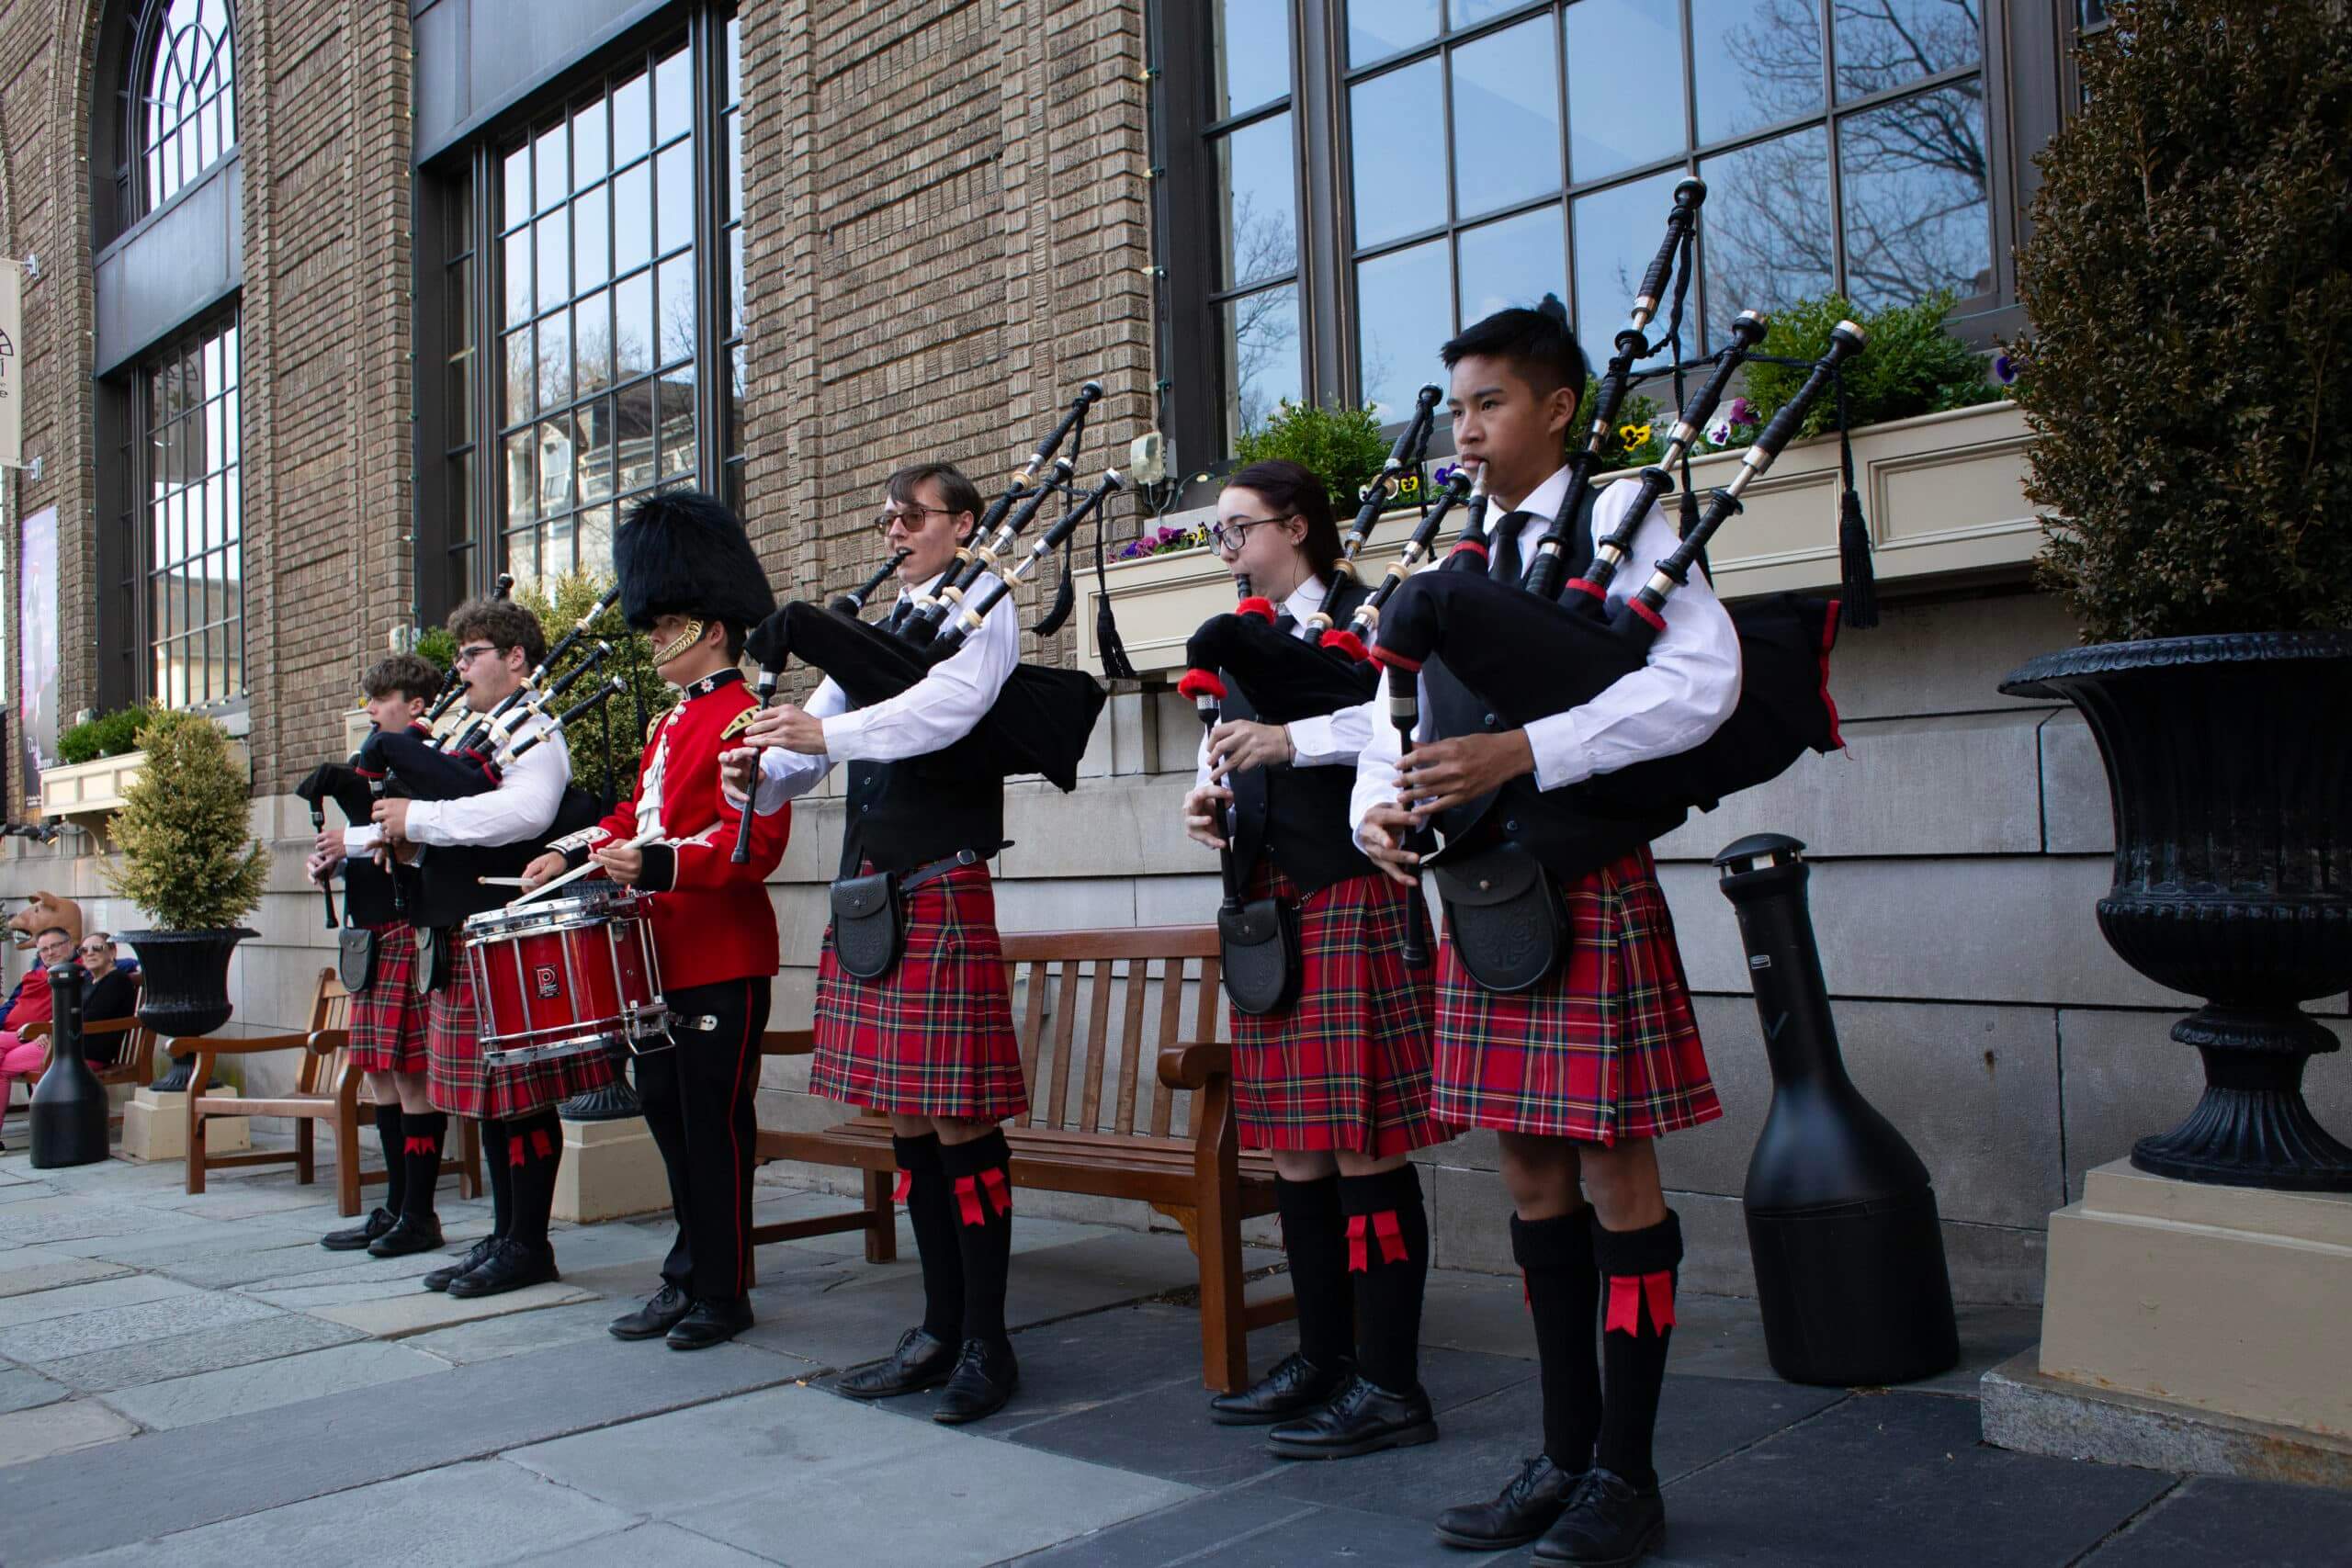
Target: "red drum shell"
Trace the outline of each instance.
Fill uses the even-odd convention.
[[[632,891],[617,889],[541,904],[529,904],[478,914],[466,921],[465,960],[471,967],[481,1020],[480,1040],[484,1064],[495,1067],[508,1058],[535,1060],[628,1044],[663,1034],[667,1020],[643,897]]]

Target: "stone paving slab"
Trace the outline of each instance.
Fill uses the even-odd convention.
[[[673,1525],[657,1522],[518,1560],[511,1568],[763,1568],[763,1560]]]
[[[26,1368],[0,1367],[0,1414],[29,1409],[48,1404],[71,1396],[74,1392],[69,1386],[55,1382]]]
[[[627,1308],[620,1302],[594,1300],[514,1314],[481,1319],[418,1334],[401,1341],[401,1345],[456,1364],[479,1362],[571,1343],[608,1340],[606,1325]]]
[[[93,1241],[102,1247],[119,1244],[126,1236],[147,1241],[175,1233],[219,1231],[216,1223],[163,1209],[74,1191],[65,1191],[0,1207],[0,1238],[22,1245]]]
[[[187,1332],[274,1315],[278,1310],[263,1303],[219,1292],[181,1289],[181,1292],[138,1303],[96,1309],[68,1316],[43,1320],[0,1330],[0,1357],[36,1365],[169,1337]],[[98,1290],[115,1281],[78,1289]]]
[[[116,1391],[101,1396],[102,1402],[151,1430],[169,1429],[278,1407],[357,1388],[449,1371],[450,1363],[399,1345],[362,1339],[352,1343]]]
[[[1900,1392],[1854,1397],[1679,1482],[1668,1488],[1669,1532],[1659,1564],[1739,1562],[1758,1568],[1822,1568],[1902,1563],[1907,1568],[2052,1568],[2074,1563],[2114,1529],[2177,1483],[2172,1475],[2013,1454],[1978,1442],[1978,1406],[1968,1399]],[[1792,1506],[1792,1483],[1803,1484],[1803,1505]]]
[[[183,1283],[152,1275],[127,1272],[106,1279],[0,1298],[0,1330],[104,1309],[200,1294]]]
[[[560,1280],[490,1296],[461,1299],[415,1287],[398,1294],[320,1307],[311,1314],[381,1339],[394,1339],[458,1323],[521,1313],[592,1299],[590,1292]]]
[[[159,1560],[177,1568],[249,1568],[256,1562],[340,1562],[381,1557],[410,1568],[459,1568],[513,1560],[502,1544],[555,1549],[611,1533],[630,1523],[628,1516],[582,1496],[540,1482],[495,1460],[461,1464],[320,1497],[75,1559],[89,1568],[144,1568]]]
[[[803,1364],[738,1345],[684,1355],[609,1341],[568,1346],[175,1430],[150,1434],[85,1453],[0,1469],[0,1520],[6,1520],[8,1568],[26,1568],[259,1512],[629,1419],[690,1406],[792,1380]],[[322,1560],[349,1561],[352,1543],[347,1541]],[[593,1531],[611,1534],[626,1518]]]
[[[2086,1568],[2175,1568],[2183,1564],[2261,1564],[2263,1568],[2340,1568],[2352,1555],[2352,1493],[2256,1482],[2192,1476],[2086,1558]]]
[[[0,1298],[112,1278],[130,1272],[124,1265],[27,1246],[0,1254]]]
[[[904,1451],[892,1461],[794,1474],[788,1484],[684,1512],[673,1522],[777,1563],[823,1568],[855,1562],[922,1565],[926,1568],[977,1568],[1058,1543],[1069,1538],[1182,1502],[1196,1495],[1190,1486],[952,1432],[944,1444]]]
[[[129,1438],[139,1429],[134,1422],[94,1401],[77,1400],[23,1409],[0,1416],[0,1467],[14,1467]]]
[[[1325,1510],[1250,1486],[1216,1492],[1087,1535],[1023,1561],[1021,1568],[1175,1568],[1176,1564],[1215,1563],[1222,1565],[1246,1559],[1259,1541],[1287,1525],[1319,1518]],[[1312,1551],[1301,1555],[1296,1542],[1285,1539],[1280,1545],[1291,1553],[1278,1560],[1283,1565],[1313,1561]],[[1509,1562],[1510,1558],[1480,1557],[1464,1560],[1480,1564]]]
[[[42,1364],[45,1375],[87,1392],[103,1393],[313,1350],[362,1338],[358,1331],[313,1317],[266,1309],[266,1314],[244,1321],[181,1333],[173,1337],[84,1353]]]

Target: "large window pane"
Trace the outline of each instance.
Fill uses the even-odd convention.
[[[1464,217],[1485,212],[1558,190],[1560,185],[1558,78],[1554,22],[1547,15],[1464,46],[1452,52],[1455,209]]]
[[[1290,90],[1289,6],[1283,0],[1214,0],[1213,119],[1220,119],[1285,96]]]
[[[1287,285],[1226,302],[1221,308],[1221,347],[1227,443],[1262,425],[1281,400],[1301,400],[1302,383],[1297,292],[1295,287]]]
[[[1566,11],[1571,179],[1581,184],[1684,150],[1682,25],[1677,0],[1579,0]]]
[[[1440,61],[1432,58],[1359,83],[1349,91],[1355,241],[1359,248],[1442,225],[1447,220],[1447,179],[1442,156],[1432,155],[1443,120]]]
[[[234,102],[234,49],[228,0],[171,0],[149,39],[150,51],[133,72],[140,104],[134,130],[139,150],[126,164],[126,177],[131,169],[144,170],[144,187],[124,189],[126,220],[164,203],[206,171],[237,138]]]
[[[1458,320],[1464,326],[1508,306],[1535,306],[1547,292],[1566,300],[1566,272],[1562,209],[1556,204],[1461,232],[1458,243]]]
[[[1346,0],[1348,28],[1348,54],[1351,64],[1362,64],[1426,41],[1436,35],[1440,22],[1438,0]]]
[[[1903,99],[1841,120],[1838,135],[1849,296],[1865,310],[1904,304],[1941,288],[1964,298],[1988,293],[1993,286],[1981,82],[1972,81]]]
[[[1422,383],[1445,379],[1437,351],[1453,333],[1452,288],[1445,240],[1440,239],[1360,264],[1357,269],[1358,361],[1363,400],[1374,407],[1384,423],[1405,418]]]
[[[1682,176],[1679,171],[1668,171],[1579,198],[1573,208],[1577,333],[1597,369],[1611,353],[1616,333],[1629,322],[1632,306],[1644,272],[1663,240],[1674,186]],[[1657,318],[1645,329],[1651,343],[1659,343],[1667,329],[1669,306],[1661,300]],[[1687,319],[1682,342],[1686,352],[1697,348],[1697,322],[1694,316]],[[1698,303],[1694,294],[1687,308],[1694,313]],[[1664,363],[1664,355],[1641,363]]]
[[[1700,172],[1710,188],[1702,227],[1707,295],[1708,348],[1721,348],[1731,322],[1744,309],[1770,312],[1797,299],[1824,294],[1834,287],[1834,245],[1828,189],[1828,145],[1826,129],[1814,127],[1705,161]]]
[[[1219,237],[1219,288],[1238,288],[1294,272],[1297,264],[1295,212],[1295,162],[1290,113],[1282,113],[1218,139],[1216,143]]]
[[[213,704],[242,693],[243,603],[241,564],[241,468],[234,437],[236,333],[230,326],[172,350],[142,367],[135,383],[147,439],[139,449],[144,469],[132,479],[134,493],[132,558],[145,563],[146,643],[141,694],[173,705]]]
[[[1699,137],[1708,145],[1760,127],[1821,113],[1824,74],[1817,0],[1690,0]]]
[[[1835,0],[1832,7],[1838,93],[1841,101],[1891,89],[1925,77],[1973,65],[1980,60],[1982,27],[1978,0]]]

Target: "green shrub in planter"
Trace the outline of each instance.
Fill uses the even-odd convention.
[[[1351,520],[1359,510],[1361,491],[1382,468],[1392,445],[1372,408],[1329,409],[1284,400],[1262,425],[1242,435],[1235,446],[1236,468],[1261,461],[1282,459],[1297,463],[1326,480],[1335,515]]]
[[[680,694],[655,673],[650,639],[628,627],[617,607],[609,607],[593,623],[589,633],[548,674],[550,686],[592,653],[598,640],[611,644],[613,651],[556,705],[559,711],[590,696],[596,685],[617,676],[626,682],[628,689],[566,727],[565,735],[575,781],[603,802],[629,798],[634,793],[637,768],[650,720],[674,705]],[[550,647],[573,626],[611,584],[611,576],[572,573],[547,579],[514,593],[514,601],[536,615]]]
[[[71,765],[129,753],[139,749],[141,733],[154,711],[142,705],[118,710],[70,728],[58,739],[60,761]]]
[[[2016,396],[2034,431],[2028,494],[2050,512],[2043,573],[2096,642],[2223,632],[2351,627],[2352,624],[2352,30],[2342,6],[2312,0],[2170,0],[2118,6],[2115,26],[2082,49],[2082,83],[2092,106],[2037,157],[2043,175],[2018,266],[2030,335],[2012,350],[2019,369]]]
[[[416,639],[414,651],[447,674],[455,660],[457,643],[454,635],[444,626],[437,626],[421,632]]]
[[[1865,314],[1838,294],[1798,301],[1773,313],[1759,353],[1812,362],[1827,351],[1832,330],[1841,319],[1858,321],[1869,333],[1868,351],[1843,367],[1848,426],[1853,428],[1997,400],[2007,392],[1987,379],[1984,359],[1944,329],[1953,296],[1939,291],[1911,304]],[[1746,397],[1757,415],[1745,434],[1747,438],[1793,397],[1808,373],[1803,367],[1750,363],[1745,369]],[[1800,440],[1838,429],[1838,400],[1825,395],[1809,409],[1797,434]]]

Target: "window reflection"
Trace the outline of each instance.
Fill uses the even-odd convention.
[[[1672,189],[1682,176],[1680,170],[1670,170],[1577,199],[1572,213],[1576,288],[1575,319],[1577,338],[1590,357],[1607,358],[1617,333],[1627,324],[1643,273],[1657,249],[1672,203]],[[1668,328],[1668,309],[1661,304],[1659,318],[1645,329],[1650,341],[1660,344]],[[1681,343],[1687,353],[1697,348],[1697,321],[1687,317]],[[1667,364],[1664,351],[1637,365]]]
[[[157,0],[141,23],[144,62],[132,137],[141,154],[144,199],[137,210],[149,210],[170,198],[211,166],[237,141],[232,23],[229,0]]]
[[[1359,264],[1356,276],[1359,321],[1359,374],[1364,401],[1375,407],[1384,423],[1406,417],[1420,384],[1445,380],[1436,350],[1452,333],[1452,288],[1445,242],[1442,238]]]
[[[1226,288],[1244,287],[1295,271],[1296,265],[1295,164],[1291,117],[1286,111],[1237,130],[1216,141],[1220,285]]]
[[[141,682],[146,694],[172,707],[218,703],[243,691],[240,442],[236,440],[238,330],[233,321],[146,364],[139,376],[140,417],[147,431],[135,524],[147,536],[134,557],[146,561],[146,660]]]
[[[1547,293],[1567,299],[1564,228],[1561,209],[1555,205],[1463,231],[1458,242],[1458,321],[1466,324],[1510,306],[1533,306]]]
[[[1848,295],[1865,310],[1906,303],[1939,288],[1964,298],[1989,293],[1993,286],[1981,81],[1973,80],[1900,100],[1840,121],[1839,135]]]
[[[1262,425],[1283,399],[1296,401],[1302,398],[1296,287],[1283,286],[1227,302],[1222,310],[1223,375],[1227,395],[1227,443]]]
[[[1841,101],[1888,90],[1930,76],[1977,64],[1981,51],[1982,22],[1976,0],[1833,0],[1832,17],[1838,94]]]
[[[1565,43],[1569,71],[1570,177],[1580,184],[1684,150],[1683,59],[1679,6],[1675,0],[1581,0],[1566,8]]]
[[[1348,51],[1351,63],[1363,64],[1429,40],[1437,34],[1440,19],[1438,0],[1347,0]]]
[[[1290,90],[1290,7],[1280,0],[1215,0],[1213,10],[1213,119],[1223,119],[1285,96]]]
[[[1699,132],[1702,144],[1713,143],[1753,130],[1822,112],[1824,77],[1818,0],[1691,0],[1693,58]]]
[[[1464,217],[1489,211],[1560,188],[1559,91],[1554,21],[1544,16],[1452,51],[1455,209]]]
[[[1433,128],[1443,124],[1441,62],[1434,57],[1358,83],[1349,93],[1355,238],[1360,248],[1442,225],[1447,220],[1447,178],[1442,155],[1432,156]]]
[[[1826,128],[1815,127],[1707,160],[1700,170],[1709,187],[1702,231],[1709,349],[1722,347],[1730,324],[1744,309],[1770,312],[1792,301],[1826,293],[1834,288],[1834,247],[1828,186],[1828,144]]]

